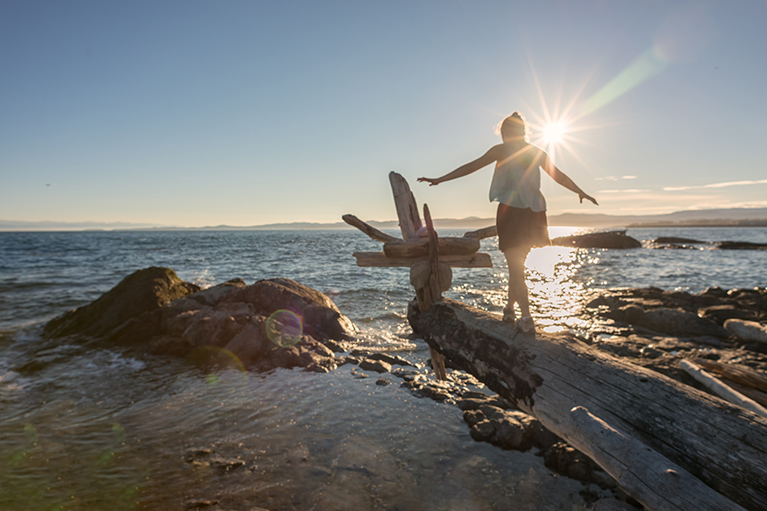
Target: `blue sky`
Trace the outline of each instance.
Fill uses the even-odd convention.
[[[495,206],[487,198],[493,168],[432,188],[414,181],[420,176],[437,177],[476,157],[499,140],[494,128],[504,116],[518,109],[536,126],[531,139],[540,140],[540,127],[562,116],[569,125],[564,144],[549,147],[558,165],[601,204],[579,204],[576,196],[543,177],[550,213],[646,214],[705,208],[767,206],[767,175],[765,171],[767,1],[452,1],[130,1],[0,1],[0,220],[125,222],[184,226],[247,225],[295,221],[336,222],[346,212],[364,219],[387,220],[395,217],[387,175],[394,169],[409,180],[419,203],[427,202],[435,218],[494,217]]]

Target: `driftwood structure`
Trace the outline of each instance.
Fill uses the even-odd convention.
[[[428,207],[424,206],[425,228],[421,223],[413,196],[402,175],[389,174],[403,238],[397,239],[376,229],[353,216],[345,215],[344,220],[384,244],[383,251],[355,253],[358,266],[409,267],[417,299],[407,314],[413,329],[429,343],[436,375],[445,378],[444,357],[469,372],[591,458],[618,481],[621,487],[649,510],[706,511],[767,511],[767,418],[743,396],[729,396],[754,411],[737,406],[649,370],[592,349],[569,334],[548,335],[537,331],[527,335],[494,315],[440,296],[450,286],[451,266],[473,267],[492,266],[489,255],[478,253],[480,239],[496,235],[493,227],[465,234],[463,238],[439,238],[432,227]],[[744,382],[756,379],[757,375],[727,372],[729,380]],[[707,369],[724,369],[704,364]]]
[[[423,312],[413,304],[408,315],[413,329],[454,364],[468,371],[522,410],[534,416],[546,427],[589,456],[617,480],[624,490],[650,510],[742,510],[761,511],[767,509],[767,419],[753,412],[734,405],[657,373],[597,351],[569,334],[550,335],[539,332],[525,334],[491,314],[444,298]]]
[[[425,227],[421,221],[415,199],[405,178],[398,173],[390,172],[389,177],[400,227],[403,238],[399,239],[377,229],[352,215],[346,215],[342,217],[345,222],[357,228],[375,240],[384,242],[383,251],[377,252],[357,252],[353,254],[357,261],[358,266],[379,267],[410,267],[410,281],[415,290],[418,303],[421,310],[428,310],[433,303],[441,299],[441,292],[450,288],[452,277],[451,267],[493,267],[489,254],[479,253],[480,243],[478,239],[469,237],[457,238],[439,238],[433,226],[428,207],[424,205]],[[441,353],[430,346],[432,365],[438,378],[444,380],[446,376],[444,358]]]

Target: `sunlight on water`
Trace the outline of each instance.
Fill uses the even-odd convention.
[[[574,317],[582,305],[584,290],[583,284],[576,281],[575,277],[581,265],[576,258],[577,250],[573,248],[551,246],[532,250],[526,262],[526,272],[531,304],[531,309],[538,325],[545,331],[551,333],[565,330],[568,327],[577,327],[578,320]]]
[[[381,321],[361,326],[359,326],[359,331],[354,344],[359,348],[370,351],[393,352],[413,352],[418,349],[418,345],[410,339],[411,329],[401,318],[395,321],[390,320],[386,321]]]

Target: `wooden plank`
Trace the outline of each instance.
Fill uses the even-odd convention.
[[[415,262],[428,259],[428,257],[412,258],[388,258],[382,250],[381,252],[356,252],[352,254],[357,260],[357,265],[363,267],[411,267]],[[490,255],[486,253],[476,253],[467,255],[450,255],[440,258],[440,262],[451,267],[478,268],[482,267],[489,268],[493,267],[492,261]]]
[[[429,254],[429,241],[426,237],[414,240],[402,240],[392,241],[385,243],[383,249],[387,257],[402,257],[406,258],[425,257]],[[440,257],[447,255],[465,255],[474,253],[478,251],[480,247],[479,240],[467,238],[451,237],[439,237],[437,241],[438,244]]]
[[[681,360],[680,365],[685,372],[720,397],[732,403],[742,407],[767,418],[767,410],[759,404],[728,386],[693,363],[687,360]]]
[[[464,233],[463,237],[477,239],[479,240],[492,237],[497,236],[497,229],[495,225],[477,230]]]
[[[407,182],[404,177],[395,172],[391,172],[389,176],[395,203],[396,210],[403,239],[408,240],[415,239],[425,235],[414,197]]]
[[[738,366],[701,358],[697,358],[694,362],[705,369],[735,382],[758,390],[762,392],[767,392],[767,375],[745,366]]]
[[[404,241],[400,239],[381,231],[361,220],[355,216],[350,214],[342,215],[342,219],[348,224],[360,230],[371,238],[378,241],[387,242]]]
[[[635,365],[598,351],[566,333],[556,335],[539,332],[526,334],[501,321],[499,316],[444,298],[424,313],[412,306],[408,314],[412,329],[459,367],[471,373],[493,390],[536,418],[549,430],[571,441],[564,425],[572,407],[582,406],[613,427],[636,439],[683,468],[708,486],[750,511],[764,511],[767,504],[767,419],[648,369]],[[579,449],[587,449],[573,438],[573,446]]]
[[[617,481],[620,486],[649,510],[666,510],[687,511],[692,510],[743,511],[743,508],[710,488],[681,467],[639,441],[617,430],[589,412],[586,408],[579,406],[572,409],[561,427],[566,432],[569,441],[598,464]]]

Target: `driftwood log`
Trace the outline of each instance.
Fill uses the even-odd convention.
[[[342,219],[348,224],[359,229],[370,237],[375,240],[385,242],[396,241],[399,239],[394,236],[388,234],[370,225],[351,214],[342,215]]]
[[[420,260],[427,260],[428,256],[417,258],[389,257],[382,251],[380,252],[356,252],[352,254],[357,259],[357,265],[363,267],[409,267],[416,262]],[[441,256],[439,261],[452,267],[465,267],[469,268],[478,267],[493,267],[492,261],[490,255],[486,253],[475,253],[466,255],[455,255]]]
[[[421,238],[414,240],[401,240],[391,241],[384,244],[383,249],[387,257],[400,258],[405,258],[428,257],[429,253],[429,238]],[[480,243],[477,239],[453,237],[440,237],[437,242],[439,247],[439,253],[441,256],[448,255],[469,255],[477,252],[480,248]]]
[[[696,380],[721,398],[726,400],[741,407],[752,411],[763,417],[767,418],[767,410],[758,403],[734,389],[708,373],[695,364],[687,360],[683,360],[679,362],[683,370]]]
[[[694,361],[697,365],[718,376],[728,385],[763,406],[767,408],[767,377],[760,373],[748,367],[722,363],[706,359],[699,358]]]
[[[444,298],[422,314],[413,303],[408,314],[412,329],[455,364],[471,373],[522,410],[533,415],[546,427],[586,454],[599,448],[597,434],[584,440],[581,429],[572,425],[571,410],[581,406],[599,420],[688,472],[704,483],[712,495],[701,499],[701,488],[685,485],[671,492],[656,484],[656,478],[630,462],[624,464],[646,483],[642,488],[653,496],[638,494],[630,488],[625,489],[650,509],[684,509],[674,502],[690,503],[685,509],[747,509],[753,511],[767,510],[767,421],[758,415],[657,373],[596,351],[570,335],[525,334],[504,323],[496,316]],[[619,481],[621,476],[609,462],[594,460]],[[722,496],[732,501],[722,504]]]

